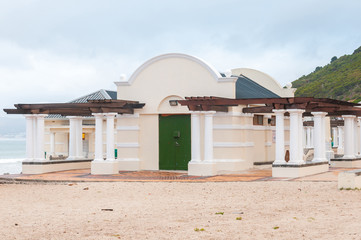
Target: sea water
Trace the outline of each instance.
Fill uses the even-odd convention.
[[[26,144],[25,139],[13,138],[0,138],[0,175],[2,175],[6,173],[13,174],[18,174],[20,173],[22,169],[21,164],[25,157]]]

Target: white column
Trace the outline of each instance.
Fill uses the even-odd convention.
[[[50,132],[50,150],[49,157],[50,155],[54,157],[55,155],[55,132]]]
[[[314,157],[312,161],[315,162],[322,162],[327,161],[325,147],[325,134],[324,136],[325,128],[325,116],[328,114],[324,112],[312,112],[312,115],[314,115]]]
[[[69,150],[68,159],[73,160],[76,158],[76,117],[72,116],[68,116],[67,118],[69,119]]]
[[[204,161],[211,162],[213,161],[213,114],[216,112],[212,111],[208,111],[210,112],[205,112],[204,117]]]
[[[356,117],[354,120],[354,129],[353,133],[354,137],[354,150],[355,156],[357,156],[359,152],[358,147],[358,132],[359,134],[358,127],[358,120]]]
[[[303,148],[307,148],[307,127],[304,126],[302,130],[302,135],[303,139],[302,140]]]
[[[77,117],[75,121],[76,121],[75,128],[75,142],[76,148],[75,153],[76,159],[80,159],[84,158],[83,153],[82,136],[82,117]]]
[[[360,124],[359,131],[358,135],[359,133],[359,153],[360,151],[359,157],[361,154],[361,117],[358,117],[359,122]]]
[[[332,129],[333,139],[333,143],[334,143],[333,147],[338,147],[338,129],[339,128],[335,127],[333,128]]]
[[[302,112],[303,114],[304,110],[298,109],[288,109],[290,110],[286,110],[290,113],[290,159],[289,164],[303,164],[304,162],[302,157],[300,156],[303,156],[302,141],[302,135],[300,136],[301,131],[300,130],[302,126],[302,121],[300,121],[300,115],[302,118]]]
[[[298,123],[299,132],[299,136],[298,134],[299,140],[299,149],[300,149],[302,150],[297,153],[299,154],[298,159],[302,159],[303,160],[304,151],[303,138],[303,132],[304,134],[303,127],[303,121],[302,114],[304,111],[300,114],[298,114],[299,120],[298,118],[299,124]]]
[[[95,117],[95,156],[94,161],[103,161],[103,132],[102,128],[103,124],[103,113],[93,113],[93,114]]]
[[[311,148],[311,128],[309,125],[306,129],[306,146],[307,148]]]
[[[311,127],[310,140],[311,148],[314,148],[314,127]]]
[[[26,161],[33,161],[34,159],[34,145],[35,147],[34,140],[34,116],[29,114],[30,115],[24,115],[26,119]]]
[[[321,154],[326,156],[326,145],[328,141],[326,141],[326,130],[325,132],[326,125],[326,121],[325,117],[321,117],[321,137],[322,149]]]
[[[107,126],[106,134],[107,143],[106,141],[107,148],[106,146],[107,152],[106,156],[107,156],[106,160],[109,161],[113,161],[115,160],[114,153],[114,119],[117,114],[118,113],[107,113],[103,115],[105,115],[107,120]]]
[[[201,161],[201,157],[200,132],[200,112],[191,112],[191,161],[194,162],[199,162]]]
[[[285,110],[276,110],[276,109],[272,111],[275,113],[276,117],[276,140],[275,159],[274,164],[286,164],[285,159],[285,154],[284,125],[284,116]]]
[[[345,115],[341,116],[344,118],[344,156],[343,158],[347,159],[351,159],[355,158],[354,149],[354,140],[353,133],[354,129],[353,125],[355,116],[353,115]]]
[[[36,126],[37,124],[36,131],[36,154],[35,156],[36,160],[41,161],[45,161],[44,142],[44,120],[45,116],[48,116],[45,114],[37,114],[36,117]]]
[[[343,147],[344,140],[343,138],[344,134],[343,131],[343,127],[341,126],[336,127],[338,128],[338,151],[342,151]]]

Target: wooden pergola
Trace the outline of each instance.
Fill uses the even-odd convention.
[[[192,111],[220,111],[227,112],[229,107],[241,105],[247,105],[242,110],[243,113],[271,113],[275,110],[280,109],[300,109],[305,110],[302,116],[312,116],[311,112],[327,112],[329,116],[335,116],[350,115],[361,116],[361,104],[325,98],[300,97],[284,98],[263,98],[241,99],[235,99],[215,97],[186,97],[186,99],[178,101],[181,105],[186,106]],[[256,105],[263,105],[261,106],[254,106]]]
[[[59,114],[63,116],[90,116],[94,113],[108,113],[129,114],[133,114],[135,109],[139,109],[143,108],[145,104],[137,101],[121,100],[107,100],[89,100],[85,103],[51,103],[29,104],[15,104],[16,109],[3,109],[8,114]]]

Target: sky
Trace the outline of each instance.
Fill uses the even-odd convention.
[[[173,52],[184,53],[196,56],[205,60],[221,72],[240,67],[254,68],[272,76],[283,86],[313,71],[316,67],[328,64],[333,56],[339,57],[351,53],[361,45],[361,1],[357,0],[271,0],[183,0],[179,1],[165,0],[65,0],[59,1],[37,0],[0,0],[0,109],[13,107],[14,103],[65,102],[101,89],[116,90],[114,83],[123,73],[128,77],[144,62],[157,55]],[[24,116],[8,115],[0,110],[0,135],[25,132]]]

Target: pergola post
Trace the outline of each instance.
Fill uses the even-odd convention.
[[[314,112],[310,113],[314,116],[314,145],[314,157],[312,161],[315,162],[323,162],[327,161],[325,147],[325,116],[328,114],[325,112]]]
[[[359,150],[360,154],[358,155],[361,155],[361,117],[358,117],[358,120],[360,124],[359,131],[359,138],[360,136],[359,141]]]
[[[354,133],[353,135],[354,127],[354,122],[355,116],[353,115],[343,115],[344,121],[344,159],[353,159],[355,158],[354,143]]]
[[[359,139],[359,135],[358,122],[358,118],[356,117],[354,121],[354,133],[353,131],[354,137],[354,141],[355,147],[354,152],[355,150],[355,156],[359,156],[360,154],[359,143],[358,145]]]
[[[55,154],[55,132],[50,132],[50,151],[49,155],[53,156],[54,158]]]
[[[276,143],[275,156],[275,160],[273,164],[286,164],[284,156],[285,152],[284,132],[284,113],[287,111],[279,109],[274,109],[273,112],[275,113],[276,117]]]
[[[106,149],[107,151],[106,156],[106,161],[115,161],[114,152],[114,119],[117,114],[118,113],[107,113],[103,115],[105,115],[107,120],[106,139],[107,140],[106,145]]]
[[[201,160],[201,147],[200,140],[201,142],[200,133],[200,112],[191,112],[191,161],[194,162],[200,162]]]
[[[211,162],[213,162],[213,116],[215,112],[213,111],[209,111],[205,113],[204,118],[204,161]]]
[[[69,149],[68,160],[74,160],[76,157],[76,125],[77,123],[76,118],[78,117],[73,116],[69,116],[67,117],[69,120]]]
[[[103,113],[93,113],[93,114],[95,117],[95,156],[94,161],[103,161]]]
[[[337,152],[340,153],[338,154],[343,153],[344,149],[343,150],[344,140],[343,136],[344,136],[343,130],[343,126],[339,126],[337,127],[338,131],[338,145]]]
[[[338,147],[338,131],[337,127],[333,127],[335,128],[332,128],[332,135],[333,143],[333,147]]]
[[[289,164],[299,165],[304,163],[303,157],[302,140],[302,134],[300,134],[302,130],[302,114],[305,110],[297,109],[289,109],[288,111],[290,114],[290,159]]]
[[[36,118],[36,135],[35,160],[40,161],[45,161],[44,142],[44,120],[45,116],[48,116],[45,114],[38,114],[34,115]]]
[[[35,120],[34,115],[28,114],[26,116],[25,114],[26,122],[26,161],[30,161],[34,160],[34,155],[35,151],[34,150],[35,146],[34,137],[35,134],[34,123]]]
[[[306,128],[306,148],[310,148],[312,147],[311,142],[311,128],[312,127],[308,126]]]
[[[82,119],[81,117],[77,117],[76,120],[76,131],[75,135],[76,147],[76,159],[80,159],[84,158],[83,153],[82,133]]]

